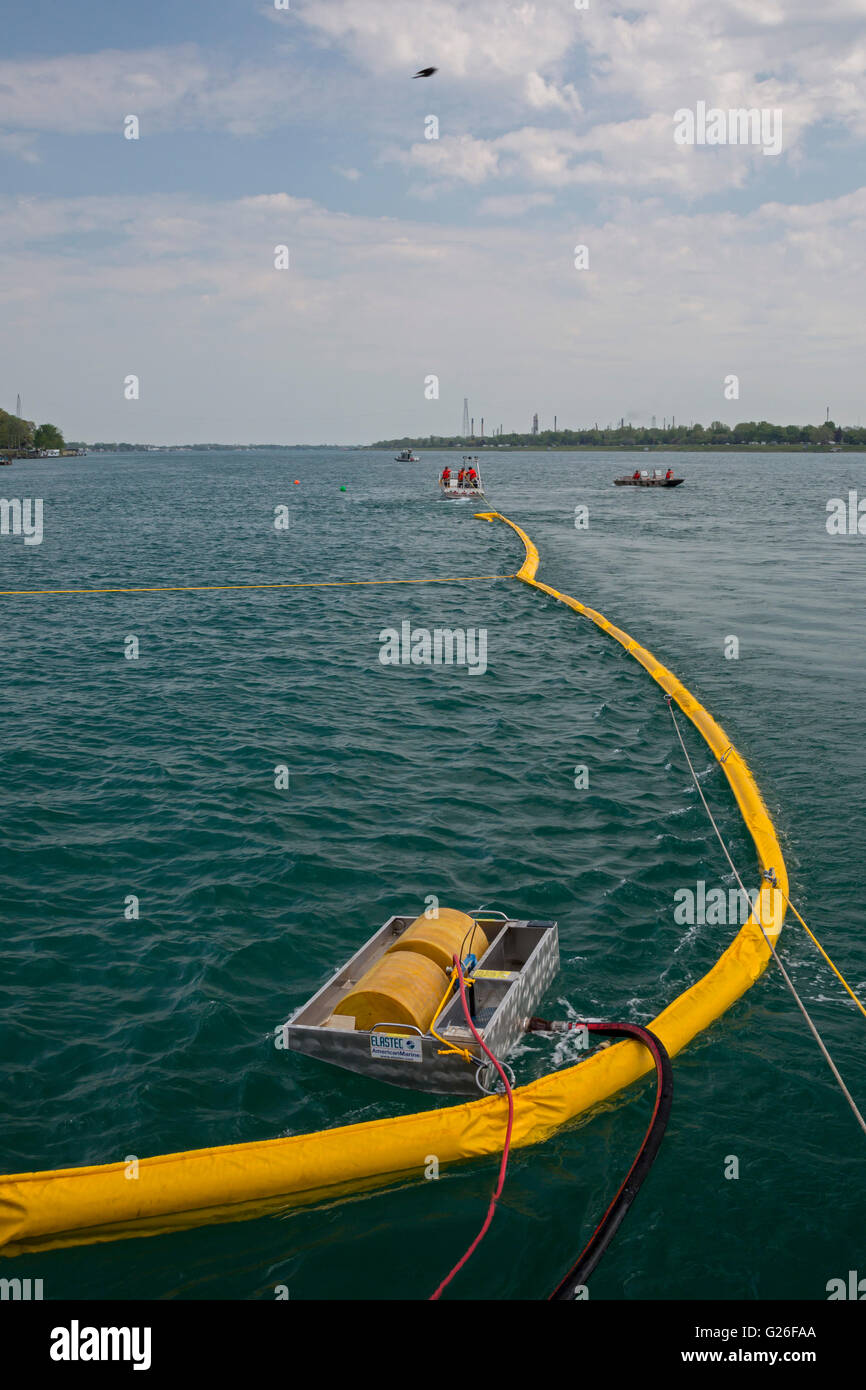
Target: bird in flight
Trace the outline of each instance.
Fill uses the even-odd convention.
[[[428,67],[418,71],[414,74],[414,78],[428,77],[431,76],[439,70],[435,67]]]

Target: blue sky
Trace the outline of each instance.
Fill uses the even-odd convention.
[[[663,0],[623,9],[594,0],[581,12],[568,0],[294,0],[288,13],[260,3],[30,2],[5,15],[0,96],[0,406],[56,422],[72,438],[316,442],[457,431],[466,394],[477,419],[525,430],[534,411],[572,426],[625,417],[819,420],[828,401],[836,419],[855,423],[863,412],[866,0]],[[768,156],[756,145],[677,146],[673,113],[699,104],[781,112],[782,152]],[[289,245],[290,269],[274,269],[275,245]],[[123,139],[123,119],[138,115],[140,139]],[[140,377],[140,399],[124,399],[126,375]],[[575,269],[574,245],[589,246],[589,268]],[[738,376],[739,399],[725,398],[724,381]],[[412,81],[413,70],[437,65],[433,79]],[[426,117],[438,118],[438,139],[425,139]],[[423,393],[429,375],[439,378],[438,400]]]

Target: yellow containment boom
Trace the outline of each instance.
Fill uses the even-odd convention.
[[[387,1184],[401,1177],[421,1177],[431,1153],[442,1165],[501,1152],[506,1101],[499,1095],[459,1105],[305,1134],[140,1159],[136,1169],[128,1162],[0,1177],[0,1253],[7,1255],[154,1234],[221,1221],[245,1219]],[[648,1025],[673,1056],[723,1013],[757,980],[771,957],[765,934],[774,942],[782,926],[789,883],[775,830],[748,766],[715,720],[668,669],[640,644],[593,609],[535,579],[540,556],[523,530],[497,512],[479,513],[480,518],[506,522],[522,538],[527,554],[517,578],[557,599],[598,625],[638,660],[695,725],[722,766],[753,839],[762,871],[774,870],[780,891],[761,894],[759,923],[754,912],[712,969]],[[542,1143],[558,1128],[637,1080],[654,1065],[644,1048],[626,1040],[595,1053],[582,1062],[515,1089],[514,1147]]]

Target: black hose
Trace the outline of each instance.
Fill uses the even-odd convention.
[[[656,1099],[652,1117],[640,1148],[623,1182],[599,1224],[574,1265],[550,1296],[550,1300],[573,1300],[577,1289],[585,1285],[606,1251],[629,1209],[649,1171],[658,1152],[666,1127],[672,1103],[673,1077],[670,1059],[662,1043],[651,1031],[635,1024],[587,1023],[570,1023],[564,1028],[533,1017],[529,1023],[529,1031],[567,1031],[584,1026],[588,1032],[614,1037],[633,1039],[643,1044],[650,1051],[655,1065],[657,1081]]]

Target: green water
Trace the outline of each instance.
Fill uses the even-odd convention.
[[[660,689],[614,642],[561,606],[514,581],[473,585],[2,599],[2,648],[2,1172],[70,1166],[296,1133],[439,1104],[274,1049],[272,1030],[393,912],[420,912],[426,899],[559,920],[563,968],[539,1012],[648,1020],[716,960],[737,927],[677,924],[675,891],[731,883],[685,766]],[[649,646],[707,705],[749,761],[781,835],[795,900],[861,994],[866,988],[861,876],[866,789],[862,725],[866,537],[829,537],[826,501],[866,487],[866,455],[671,455],[688,482],[675,492],[612,488],[612,476],[666,457],[521,452],[484,459],[490,502],[526,528],[542,552],[541,578],[597,607]],[[3,478],[4,493],[44,498],[44,542],[0,536],[0,588],[172,584],[511,573],[523,557],[516,536],[434,496],[437,455],[400,467],[386,454],[311,452],[147,455],[17,463]],[[592,1298],[824,1298],[827,1280],[865,1266],[861,1134],[777,973],[770,973],[676,1061],[674,1112],[656,1167],[592,1284]],[[331,1206],[246,1223],[5,1260],[2,1274],[44,1279],[45,1297],[271,1298],[279,1283],[295,1298],[425,1298],[469,1242],[483,1218],[496,1167],[491,1159]],[[650,1112],[648,1082],[537,1148],[516,1152],[493,1229],[449,1297],[544,1298],[573,1259],[627,1169]],[[789,968],[861,1107],[866,1101],[863,1021],[796,927],[782,937]],[[379,631],[411,624],[487,629],[487,671],[381,665]],[[750,886],[756,882],[753,848],[719,768],[690,726],[684,735],[732,854]],[[580,1055],[536,1035],[512,1058],[520,1081]],[[290,505],[289,531],[272,526],[277,505]],[[589,529],[574,529],[574,506],[589,505]],[[289,790],[275,790],[276,765],[290,768]],[[140,899],[140,919],[124,920],[127,895]],[[589,788],[574,787],[576,765],[589,767]],[[728,636],[739,637],[739,660],[724,658]],[[724,1179],[728,1156],[739,1158],[739,1180]]]

